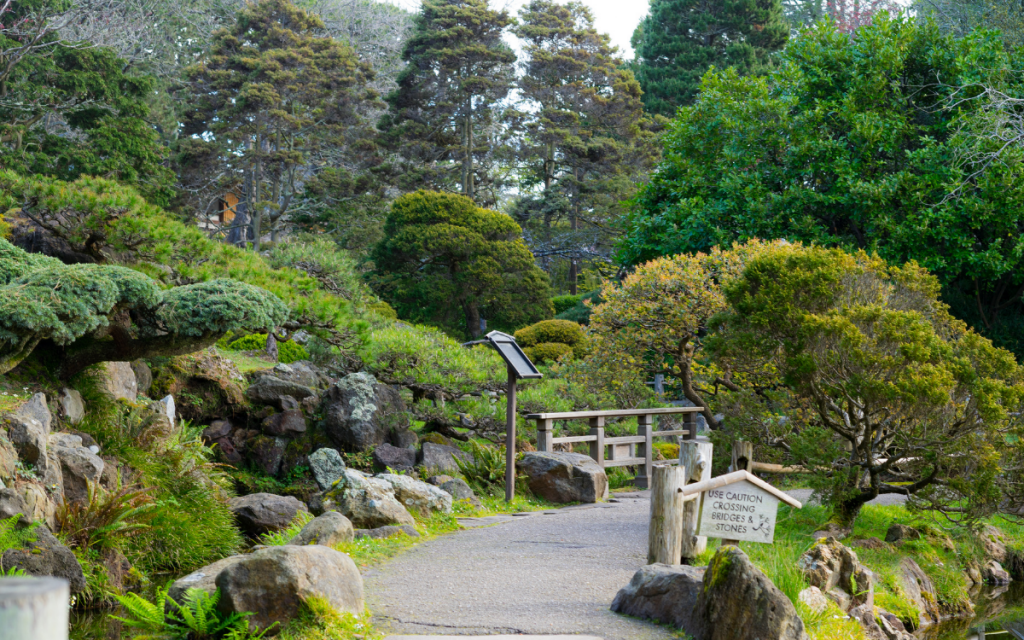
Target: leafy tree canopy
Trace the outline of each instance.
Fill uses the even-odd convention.
[[[627,234],[621,246],[621,260],[634,265],[660,255],[699,251],[751,238],[776,238],[871,250],[893,264],[915,260],[938,276],[956,313],[1002,343],[1023,352],[1015,325],[1024,277],[1022,244],[1024,183],[1018,149],[977,176],[956,160],[964,145],[959,130],[970,121],[980,105],[969,100],[949,109],[951,96],[971,96],[975,82],[995,79],[1012,92],[1021,89],[997,34],[982,31],[960,40],[942,34],[938,27],[884,14],[852,37],[825,23],[795,39],[781,56],[782,65],[765,78],[741,77],[733,70],[708,73],[698,102],[681,110],[665,137],[665,159],[639,196],[626,222]]]
[[[374,287],[396,310],[401,318],[443,327],[457,335],[480,335],[480,319],[485,318],[492,327],[510,329],[552,316],[547,276],[535,266],[533,257],[521,239],[521,229],[509,216],[480,208],[465,196],[419,191],[400,197],[395,201],[385,224],[384,238],[374,249]]]
[[[632,41],[636,54],[635,69],[643,91],[643,102],[648,112],[672,117],[678,107],[694,102],[700,87],[700,79],[711,68],[735,67],[741,75],[766,73],[772,66],[770,56],[786,44],[790,29],[783,17],[783,8],[780,0],[734,0],[727,2],[709,2],[705,0],[652,0],[649,14],[636,29]]]

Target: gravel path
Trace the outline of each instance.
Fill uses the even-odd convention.
[[[868,502],[867,505],[892,506],[905,504],[907,500],[906,496],[895,494],[883,494],[877,498]],[[811,496],[813,490],[807,489],[796,489],[785,492],[803,503],[807,503]]]
[[[645,494],[618,494],[617,502],[576,508],[570,507],[532,516],[495,518],[484,527],[465,530],[421,544],[364,575],[368,604],[382,630],[393,633],[434,634],[595,634],[606,640],[660,640],[674,637],[670,630],[613,613],[608,609],[617,592],[646,561],[649,502]]]

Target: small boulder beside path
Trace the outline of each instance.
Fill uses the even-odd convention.
[[[534,494],[554,503],[563,503],[574,502],[593,503],[608,497],[608,482],[604,469],[588,456],[580,454],[559,452],[527,452],[517,464],[517,469],[527,475],[530,488]]]
[[[283,530],[289,526],[299,512],[308,512],[307,506],[296,498],[289,496],[282,496],[266,493],[257,493],[244,496],[236,497],[229,500],[229,506],[243,532],[253,537],[266,533]]]

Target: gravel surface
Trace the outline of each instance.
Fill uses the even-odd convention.
[[[905,504],[907,500],[906,496],[895,494],[884,494],[866,504],[873,505],[888,506],[901,505]],[[811,496],[813,490],[807,489],[796,489],[785,492],[803,503],[807,503]]]
[[[606,640],[657,640],[675,637],[668,629],[610,612],[609,607],[616,593],[646,561],[649,502],[643,493],[617,495],[618,502],[561,509],[529,516],[496,518],[489,526],[469,529],[420,544],[363,575],[368,604],[382,630],[391,633],[446,634],[595,634]]]

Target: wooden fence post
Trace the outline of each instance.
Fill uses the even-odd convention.
[[[634,485],[642,489],[649,488],[652,471],[652,464],[653,434],[654,428],[652,422],[652,415],[644,415],[638,416],[638,430],[637,435],[646,437],[644,443],[638,446],[637,457],[644,459],[643,467],[635,479]]]
[[[589,435],[596,436],[596,440],[590,442],[590,457],[594,459],[603,469],[605,460],[604,427],[604,417],[596,417],[589,420],[590,426]]]
[[[0,579],[0,636],[20,640],[67,640],[69,629],[69,583],[63,579],[44,577],[12,577]]]
[[[711,479],[713,446],[711,442],[704,438],[697,440],[691,440],[684,437],[679,437],[679,467],[687,470],[685,485]],[[684,563],[695,558],[707,549],[707,538],[696,534],[702,498],[686,502],[683,512],[681,557]]]
[[[745,441],[735,441],[733,444],[731,464],[732,464],[732,471],[746,470],[752,473],[753,453],[753,443]]]
[[[551,452],[553,449],[553,434],[552,430],[553,424],[553,420],[549,419],[541,419],[537,421],[537,450],[541,452]]]
[[[682,539],[682,521],[684,502],[682,491],[685,481],[685,469],[678,466],[665,465],[653,468],[652,485],[651,484],[648,564],[658,563],[671,564],[679,564]]]

